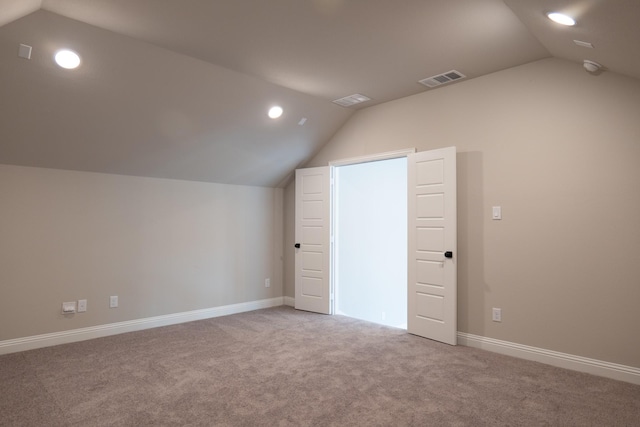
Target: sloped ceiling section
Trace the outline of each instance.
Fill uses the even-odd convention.
[[[529,0],[504,0],[514,13],[553,56],[580,63],[587,59],[600,63],[606,70],[640,79],[640,0],[537,0],[533,2]],[[551,25],[544,14],[556,11],[565,13],[576,19],[576,25],[571,27]],[[574,40],[591,43],[594,48],[586,48],[575,44]]]
[[[126,1],[100,0],[44,0],[43,7],[50,11],[147,42],[330,101],[356,93],[365,94],[373,100],[360,108],[423,91],[416,83],[420,79],[455,68],[471,78],[549,56],[547,52],[501,0],[182,0],[132,0]]]
[[[18,1],[14,0],[0,0],[0,26],[4,25],[38,10],[42,5],[42,0],[22,0]]]
[[[184,55],[45,11],[41,10],[0,28],[0,73],[3,83],[0,87],[0,163],[234,184],[276,186],[301,162],[309,156],[353,113],[334,104]],[[61,69],[52,61],[55,51],[63,46],[72,46],[82,57],[82,66],[72,71]],[[285,115],[277,121],[269,119],[266,114],[271,102],[285,107]],[[20,42],[33,46],[32,60],[18,58],[17,51]],[[301,117],[309,117],[304,126],[297,125]]]
[[[640,57],[636,53],[640,35],[640,0],[621,0],[179,0],[0,0],[0,163],[133,175],[259,186],[284,186],[294,169],[303,164],[359,109],[429,90],[440,90],[453,83],[430,89],[417,81],[455,69],[469,79],[551,56],[569,59],[579,66],[584,58],[600,62],[609,70],[640,78]],[[56,50],[65,47],[77,51],[83,59],[80,68],[70,71],[57,67],[52,59]],[[570,29],[558,27],[544,17],[551,10],[575,13],[580,23]],[[345,109],[330,101],[359,92],[372,100]],[[279,120],[267,119],[267,109],[277,103],[286,111]],[[31,60],[17,57],[20,43],[33,46]],[[595,44],[589,52],[572,42],[575,37]]]

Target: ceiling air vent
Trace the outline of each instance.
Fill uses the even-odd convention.
[[[419,83],[431,88],[454,81],[467,77],[459,72],[455,70],[451,70],[451,71],[420,80],[419,79]]]
[[[371,100],[368,97],[360,94],[355,94],[348,96],[338,99],[332,101],[332,102],[344,107],[349,107],[353,105],[360,103]]]

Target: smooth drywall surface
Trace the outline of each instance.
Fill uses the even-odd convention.
[[[458,151],[458,329],[464,332],[640,368],[640,342],[637,338],[640,321],[640,166],[640,81],[606,71],[597,76],[586,73],[580,64],[554,59],[547,59],[359,111],[307,166],[326,165],[328,161],[412,147],[421,151],[455,145]],[[502,308],[502,323],[491,321],[491,307]],[[491,206],[502,206],[502,221],[491,219]],[[285,283],[285,295],[293,295],[293,283]],[[295,193],[287,188],[284,199]]]
[[[283,191],[279,189],[229,185],[0,165],[0,341],[15,338],[282,296]],[[88,312],[69,315],[61,315],[61,302],[88,299]],[[109,298],[112,294],[119,296],[119,308],[109,308]],[[265,288],[265,278],[271,278],[271,287]]]
[[[334,173],[335,180],[333,201],[334,259],[335,313],[377,323],[406,329],[407,325],[407,176],[407,157],[386,160],[362,163],[336,167]]]

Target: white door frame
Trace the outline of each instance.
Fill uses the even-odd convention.
[[[296,308],[322,313],[331,314],[335,312],[334,289],[335,262],[334,239],[335,196],[333,174],[335,166],[348,165],[402,157],[408,157],[408,227],[408,294],[415,293],[414,298],[408,297],[408,332],[454,345],[456,344],[457,324],[456,243],[456,147],[448,147],[416,153],[415,148],[333,161],[328,166],[296,171],[296,239],[305,239],[298,230],[298,177],[308,172],[323,175],[322,182],[315,178],[310,178],[307,192],[309,204],[307,220],[311,221],[307,235],[309,248],[307,258],[300,258],[306,251],[296,252]],[[306,262],[308,272],[318,273],[323,282],[321,290],[315,280],[315,276],[309,275],[306,289],[307,302],[304,307],[297,301],[303,285],[298,283],[298,266],[301,260]],[[328,217],[328,221],[322,223],[315,220]],[[318,237],[318,228],[322,229],[323,238]],[[320,208],[317,202],[322,202],[322,214],[318,214]],[[327,195],[322,188],[329,190]]]

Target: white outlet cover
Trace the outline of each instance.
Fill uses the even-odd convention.
[[[63,302],[62,305],[62,313],[64,314],[68,314],[75,313],[76,311],[76,302],[74,301],[72,302]]]
[[[114,308],[118,307],[118,296],[110,296],[110,308]]]
[[[78,304],[77,309],[78,312],[86,312],[87,310],[87,300],[85,299],[83,300],[78,300]]]

